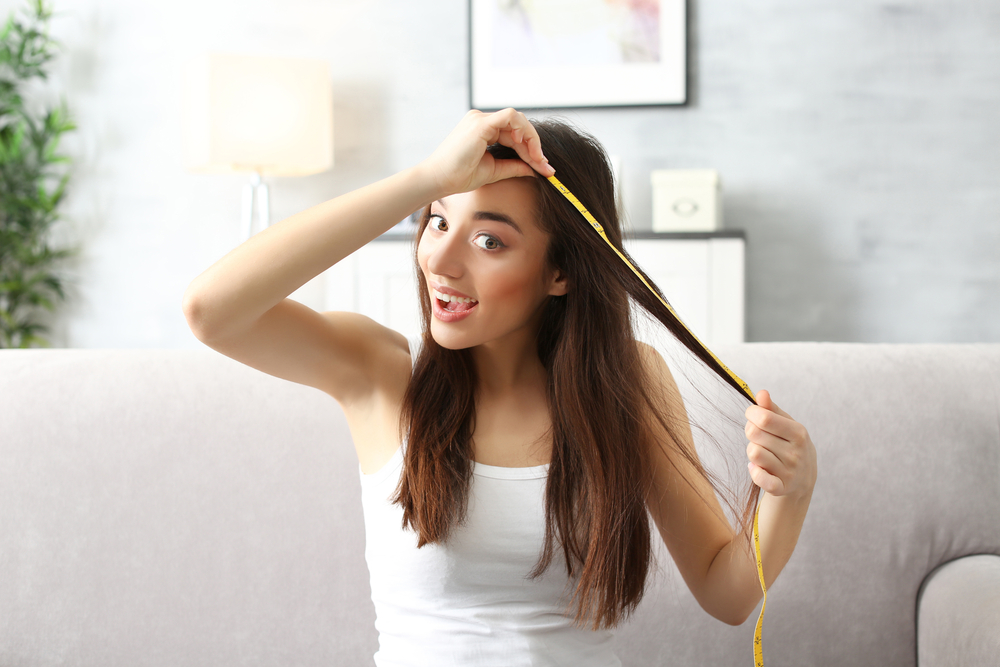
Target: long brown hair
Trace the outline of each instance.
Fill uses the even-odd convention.
[[[614,627],[629,616],[641,600],[652,559],[650,518],[645,505],[651,482],[651,415],[671,437],[654,445],[664,447],[675,466],[683,458],[718,491],[719,483],[686,448],[679,446],[677,418],[653,392],[632,327],[629,296],[729,383],[730,378],[583,219],[573,206],[542,177],[535,178],[538,222],[550,240],[545,261],[568,277],[569,289],[565,295],[548,297],[537,336],[537,353],[548,374],[547,395],[552,425],[552,450],[545,495],[546,528],[543,549],[530,576],[539,577],[548,567],[560,546],[571,581],[577,579],[570,604],[577,625],[590,621],[594,629]],[[399,429],[408,439],[402,474],[393,501],[403,507],[403,525],[418,532],[418,546],[446,541],[451,530],[465,519],[472,475],[472,435],[475,423],[478,380],[470,349],[450,350],[437,345],[430,334],[431,305],[424,276],[417,268],[424,341],[403,400]],[[560,121],[533,121],[545,152],[560,179],[601,222],[610,241],[639,269],[624,249],[611,169],[605,151],[594,138]],[[758,497],[751,493],[738,517],[745,529]],[[496,144],[488,149],[498,159],[519,159],[511,149]],[[429,205],[424,211],[416,236],[419,240],[429,220]],[[646,281],[659,291],[641,268]]]

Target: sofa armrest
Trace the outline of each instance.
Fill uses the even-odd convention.
[[[1000,650],[1000,555],[976,555],[961,558],[944,564],[933,571],[922,584],[917,603],[917,667],[946,667],[952,665],[992,667],[996,665]]]

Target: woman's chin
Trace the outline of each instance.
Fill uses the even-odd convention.
[[[439,346],[446,349],[455,350],[465,349],[472,346],[469,342],[468,335],[464,334],[448,329],[447,325],[442,326],[439,322],[432,322],[431,329],[432,337]]]

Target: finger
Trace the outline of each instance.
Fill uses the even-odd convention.
[[[513,137],[513,130],[506,128],[502,128],[499,132],[495,143],[497,143],[514,149],[516,143]]]
[[[778,414],[787,418],[791,418],[790,415],[775,404],[772,399],[769,391],[765,390],[760,390],[757,394],[757,402],[758,406],[768,409],[777,413]]]
[[[521,158],[542,175],[549,176],[555,173],[543,153],[540,138],[535,127],[523,113],[508,108],[495,113],[495,118],[491,119],[499,131],[497,141],[515,150]]]
[[[555,171],[549,163],[543,152],[541,140],[536,128],[525,118],[527,125],[524,135],[524,143],[532,159],[529,163],[536,163],[540,166],[544,166],[540,173],[547,175],[552,175]]]
[[[506,133],[508,137],[514,128],[515,114],[517,113],[512,109],[505,109],[497,112],[480,114],[474,121],[480,123],[479,128],[480,137],[486,141],[487,145],[500,142],[501,137]],[[504,145],[512,145],[505,142]]]
[[[752,443],[765,448],[772,452],[775,456],[784,461],[784,456],[781,456],[792,446],[789,441],[762,430],[748,422],[745,432],[748,440]]]
[[[508,108],[492,113],[485,117],[486,122],[498,132],[505,130],[511,132],[518,130],[525,131],[530,124],[526,117],[512,108]]]
[[[770,404],[771,404],[769,391],[761,389],[757,391],[756,397],[756,401],[757,405],[766,409],[770,408]]]
[[[781,459],[787,463],[796,458],[798,453],[811,440],[808,431],[802,424],[788,417],[781,416],[774,412],[765,410],[757,406],[750,406],[746,411],[748,422],[745,428],[748,439],[765,443],[775,451],[780,451]],[[785,442],[766,441],[761,432],[769,434]]]
[[[515,134],[516,130],[512,129],[502,129],[500,132],[496,142],[513,149],[523,161],[530,165],[536,161],[531,157],[528,146],[523,143],[518,141]]]
[[[797,422],[789,417],[781,415],[775,412],[756,405],[751,405],[746,409],[745,414],[746,419],[761,429],[776,436],[790,440],[796,430]]]
[[[533,176],[534,172],[530,166],[520,159],[494,159],[494,166],[493,175],[490,182],[516,177],[526,177]]]
[[[748,462],[748,467],[752,480],[759,488],[772,495],[782,495],[784,492],[784,485],[780,478],[767,472],[767,471],[751,462]]]
[[[537,159],[531,164],[537,164],[536,170],[544,176],[550,176],[555,174],[555,169],[550,165],[548,160],[542,153],[540,146],[540,139],[528,137],[525,141],[530,156],[536,154],[541,157]]]
[[[771,402],[770,408],[769,409],[779,415],[788,419],[795,420],[787,412],[782,409],[775,403]]]
[[[526,133],[530,133],[533,129],[529,119],[521,112],[519,112],[512,108],[508,108],[497,112],[494,115],[497,127],[510,129],[512,131],[519,132],[522,136]],[[519,136],[518,141],[522,140]]]
[[[531,154],[532,146],[538,144],[537,138],[529,144],[527,139],[519,143],[515,140],[514,129],[509,130],[505,129],[500,131],[497,142],[495,142],[514,149],[520,158],[530,166],[530,168],[545,176],[553,175],[555,171],[544,158],[541,162],[533,158]]]
[[[770,474],[777,476],[787,477],[789,473],[787,466],[781,460],[775,452],[767,448],[756,443],[751,442],[747,444],[746,452],[748,460],[755,465],[761,467]]]
[[[541,141],[536,128],[524,114],[520,112],[520,126],[522,129],[521,137],[529,151],[529,154],[534,161],[541,162],[547,161],[543,153],[541,145]]]

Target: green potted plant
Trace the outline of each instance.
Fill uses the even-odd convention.
[[[32,79],[47,79],[46,65],[54,57],[53,48],[60,44],[48,36],[48,20],[53,13],[43,0],[30,0],[27,20],[18,22],[12,13],[0,34],[0,348],[26,348],[36,345],[48,347],[50,343],[38,334],[49,329],[38,321],[42,308],[53,312],[56,300],[64,300],[63,279],[53,271],[59,261],[79,253],[79,248],[54,248],[50,246],[49,229],[60,217],[56,209],[63,198],[69,177],[69,158],[56,153],[61,134],[77,127],[70,120],[65,98],[58,108],[34,109],[22,95]]]

